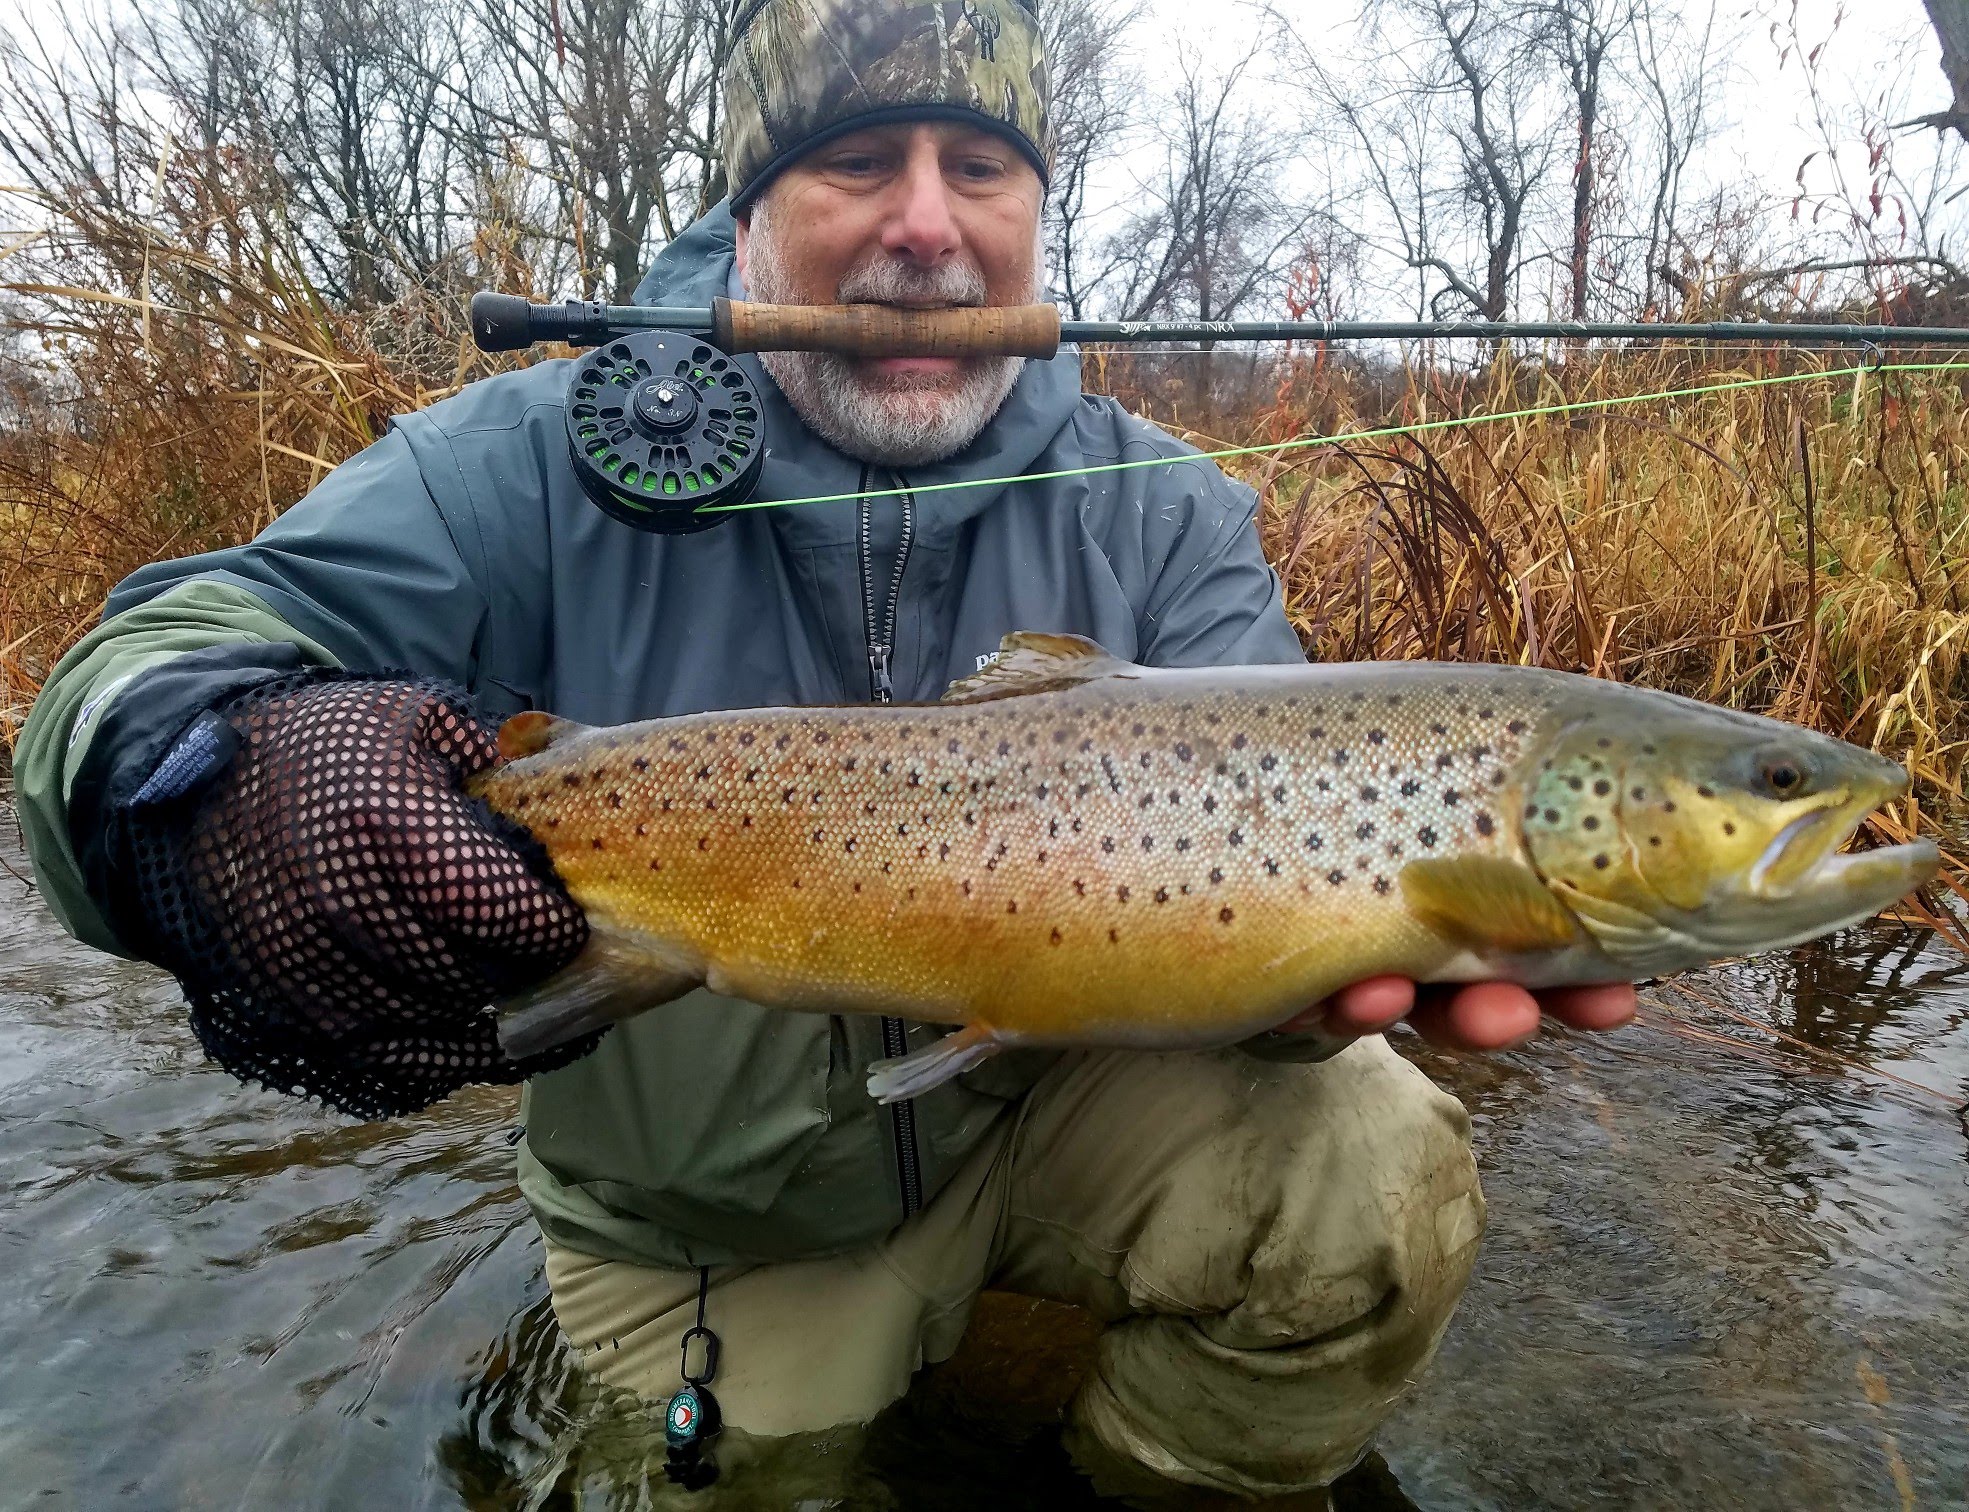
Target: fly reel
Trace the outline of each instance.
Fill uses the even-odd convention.
[[[721,522],[717,507],[749,500],[764,462],[763,410],[754,384],[732,360],[700,338],[667,331],[643,331],[610,340],[578,357],[567,394],[566,424],[572,462],[585,493],[609,516],[635,528],[667,534],[695,533]]]
[[[471,327],[476,344],[486,351],[516,350],[546,340],[590,348],[577,353],[566,395],[565,420],[571,463],[585,495],[609,516],[636,529],[663,534],[688,534],[708,529],[727,517],[718,509],[750,500],[765,458],[763,407],[755,384],[732,359],[703,336],[659,327],[654,322],[690,312],[664,310],[613,310],[599,303],[569,301],[562,305],[534,305],[516,296],[480,292],[471,302]],[[637,320],[625,330],[624,316]]]

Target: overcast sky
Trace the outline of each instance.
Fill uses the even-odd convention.
[[[1898,122],[1948,104],[1937,44],[1919,0],[1870,0],[1854,8],[1824,0],[1718,0],[1715,25],[1724,42],[1710,76],[1715,133],[1690,165],[1690,183],[1697,193],[1725,185],[1756,188],[1762,224],[1774,242],[1806,238],[1810,227],[1791,217],[1803,160],[1816,153],[1801,180],[1808,191],[1824,195],[1839,185],[1824,147],[1829,137],[1837,146],[1847,188],[1863,195],[1870,178],[1863,122]],[[1149,84],[1147,104],[1153,110],[1155,87],[1173,74],[1173,42],[1182,38],[1209,58],[1227,62],[1243,56],[1260,30],[1261,16],[1252,0],[1149,0],[1148,22],[1132,37],[1136,63]],[[1892,163],[1904,178],[1934,199],[1969,181],[1969,162],[1959,146],[1927,129],[1890,134]],[[1308,34],[1330,37],[1336,54],[1344,52],[1361,0],[1279,0],[1282,10],[1305,15]],[[1139,154],[1112,166],[1101,186],[1109,205],[1123,207],[1136,197],[1130,178],[1154,167]],[[1952,250],[1969,228],[1969,193],[1938,216]],[[1707,0],[1653,0],[1658,9],[1699,16],[1709,13]],[[1286,79],[1266,93],[1279,109],[1301,109]],[[1391,292],[1358,314],[1392,314],[1405,296]],[[1820,96],[1815,106],[1801,54],[1822,46],[1813,72]],[[1815,251],[1824,251],[1836,238],[1828,229]]]

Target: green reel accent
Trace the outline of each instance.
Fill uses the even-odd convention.
[[[635,528],[661,534],[687,534],[710,528],[725,517],[710,510],[749,502],[765,459],[763,407],[752,381],[730,358],[700,338],[668,331],[644,331],[604,343],[578,357],[567,395],[566,420],[571,458],[585,493],[605,514]]]

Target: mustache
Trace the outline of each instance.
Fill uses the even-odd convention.
[[[837,296],[842,303],[899,303],[905,301],[939,301],[955,306],[982,306],[988,291],[981,271],[968,262],[954,260],[926,268],[904,260],[883,257],[851,272],[841,280]]]

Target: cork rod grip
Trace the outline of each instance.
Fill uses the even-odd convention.
[[[728,353],[785,350],[821,351],[853,356],[1016,356],[1050,359],[1058,350],[1060,334],[1059,309],[1049,303],[1012,307],[977,307],[916,311],[880,305],[793,306],[750,303],[720,298],[713,302],[713,342]]]

